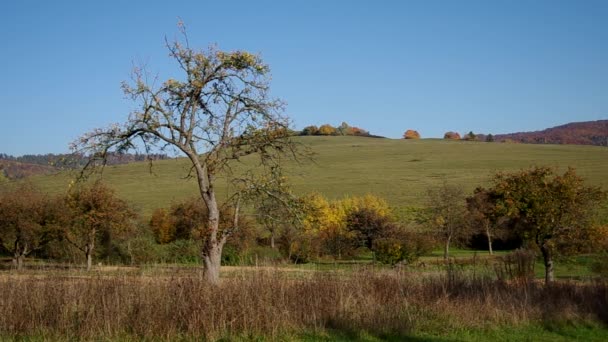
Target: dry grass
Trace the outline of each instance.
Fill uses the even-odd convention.
[[[295,278],[284,272],[261,271],[247,271],[225,279],[219,287],[211,287],[193,276],[166,277],[103,275],[90,276],[6,274],[0,277],[0,336],[35,336],[51,339],[81,340],[102,339],[142,339],[165,340],[188,339],[215,339],[229,335],[264,336],[270,339],[288,334],[329,329],[405,335],[418,331],[446,331],[457,328],[481,328],[500,325],[575,323],[581,322],[608,323],[608,285],[604,283],[560,283],[547,287],[534,282],[516,284],[455,274],[424,276],[404,272],[388,271],[376,272],[360,271],[348,276],[315,272],[306,277]]]

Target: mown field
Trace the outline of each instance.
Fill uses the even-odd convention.
[[[431,139],[415,140],[403,140],[368,138],[348,136],[344,137],[301,137],[295,138],[314,153],[313,160],[302,160],[299,164],[289,163],[286,168],[295,193],[301,194],[315,191],[333,199],[349,195],[361,195],[372,193],[386,199],[398,212],[404,208],[423,205],[427,189],[444,181],[460,185],[468,192],[477,186],[487,184],[492,174],[498,171],[512,171],[533,166],[550,166],[563,170],[570,165],[591,184],[608,188],[608,148],[591,146],[511,144],[436,140]],[[129,201],[146,216],[157,207],[165,207],[178,200],[197,195],[194,179],[185,179],[188,172],[188,163],[184,158],[154,162],[151,172],[148,163],[138,163],[106,167],[102,177],[116,189],[119,195]],[[31,180],[44,190],[54,193],[65,191],[74,174],[64,173],[56,175],[35,177]],[[227,184],[220,179],[219,184],[220,194]]]

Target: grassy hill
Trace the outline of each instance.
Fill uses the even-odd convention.
[[[374,193],[387,199],[391,205],[397,208],[423,205],[426,190],[445,181],[463,186],[469,192],[477,186],[487,184],[490,177],[494,172],[516,170],[535,165],[553,166],[563,170],[569,166],[575,167],[580,175],[587,179],[589,184],[599,185],[608,190],[608,147],[562,145],[536,145],[451,141],[427,139],[421,140],[399,140],[358,137],[332,137],[297,137],[299,141],[309,146],[316,154],[313,162],[288,165],[289,175],[295,190],[299,194],[316,191],[332,198],[339,198],[346,195],[359,195]],[[156,161],[151,174],[147,163],[136,163],[106,167],[103,179],[116,188],[120,196],[132,202],[145,215],[149,214],[154,208],[168,206],[174,201],[197,195],[194,179],[185,180],[189,165],[184,158]],[[56,193],[66,191],[72,175],[63,173],[57,175],[32,177],[32,182],[49,192]],[[220,193],[226,185],[220,180]]]

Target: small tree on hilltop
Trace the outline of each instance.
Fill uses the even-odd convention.
[[[332,126],[328,124],[323,124],[325,125],[320,126],[318,130],[318,134],[321,135],[336,135],[337,133],[337,129]]]
[[[592,228],[594,214],[601,203],[606,197],[606,193],[599,188],[585,186],[582,180],[571,167],[562,175],[556,174],[552,169],[545,167],[536,167],[531,169],[512,173],[499,173],[493,178],[494,185],[491,191],[495,193],[496,209],[497,213],[511,219],[522,238],[538,247],[542,254],[545,267],[545,281],[549,284],[554,278],[554,267],[553,263],[554,255],[558,253],[567,253],[589,242],[593,232]]]
[[[477,136],[471,131],[465,135],[464,139],[468,141],[473,141],[477,140]]]
[[[459,140],[461,139],[461,137],[459,133],[451,131],[449,131],[444,134],[444,139]]]
[[[406,139],[420,139],[420,134],[415,130],[408,130],[404,133],[403,138]]]
[[[138,140],[149,153],[151,146],[175,148],[188,158],[191,165],[190,172],[194,175],[199,193],[208,211],[207,230],[201,253],[205,279],[212,284],[218,284],[222,250],[232,230],[220,231],[220,206],[216,194],[217,177],[221,175],[232,185],[226,197],[235,210],[234,222],[238,221],[240,194],[246,189],[256,186],[255,176],[267,174],[268,169],[280,167],[282,161],[297,154],[296,145],[289,140],[288,119],[282,115],[283,103],[269,96],[269,68],[260,57],[244,51],[225,52],[212,47],[201,52],[190,48],[184,27],[179,24],[185,42],[166,43],[170,54],[177,63],[184,75],[181,80],[169,79],[158,86],[153,82],[149,82],[145,73],[140,68],[134,71],[134,84],[123,84],[123,91],[139,104],[139,109],[134,111],[123,125],[114,125],[107,129],[98,129],[86,134],[75,143],[75,150],[88,153],[103,160],[112,151],[123,152],[133,148]],[[250,156],[242,168],[231,168],[231,161],[237,161]]]

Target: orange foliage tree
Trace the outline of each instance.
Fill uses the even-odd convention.
[[[420,134],[415,130],[408,130],[404,133],[403,138],[406,139],[418,139],[420,138]]]
[[[444,134],[444,139],[460,140],[461,138],[460,134],[456,132],[450,131],[449,131]]]

